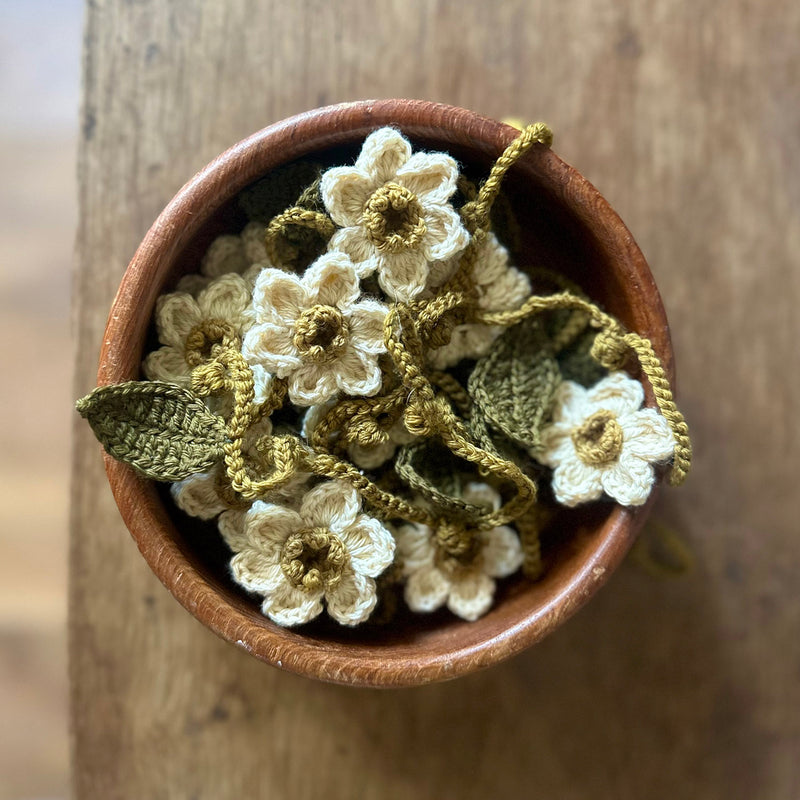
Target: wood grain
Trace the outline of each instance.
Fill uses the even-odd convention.
[[[800,612],[795,589],[798,558],[794,467],[798,461],[796,356],[800,229],[797,223],[800,115],[798,108],[800,7],[784,0],[713,2],[486,3],[388,2],[377,7],[357,2],[97,2],[87,4],[78,260],[75,282],[76,396],[92,388],[105,317],[125,266],[154,217],[190,174],[231,143],[271,122],[321,104],[360,97],[403,96],[440,100],[499,118],[507,114],[548,121],[556,132],[556,150],[608,196],[648,255],[671,318],[684,409],[694,430],[696,470],[684,490],[662,494],[657,513],[686,538],[695,555],[696,569],[682,580],[658,581],[627,565],[578,616],[539,646],[499,668],[436,687],[380,693],[327,686],[272,670],[217,639],[181,609],[151,574],[120,521],[89,431],[76,423],[73,464],[71,654],[74,782],[78,798],[362,797],[366,798],[532,796],[783,798],[798,795]]]

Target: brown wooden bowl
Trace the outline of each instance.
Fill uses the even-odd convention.
[[[122,516],[148,564],[181,604],[211,630],[262,660],[286,670],[327,681],[360,686],[409,686],[457,677],[508,658],[541,639],[581,607],[608,578],[628,550],[653,501],[634,510],[603,502],[580,512],[567,512],[544,538],[545,575],[535,583],[518,576],[499,583],[494,607],[477,622],[462,621],[445,610],[429,615],[401,613],[392,624],[348,629],[321,621],[298,629],[282,629],[260,614],[259,602],[232,583],[227,571],[228,552],[213,528],[179,513],[162,486],[139,477],[131,468],[107,457],[107,475]],[[264,129],[226,151],[186,184],[154,223],[128,267],[111,310],[100,359],[98,383],[103,385],[137,379],[157,296],[171,289],[182,274],[196,270],[202,253],[217,234],[241,230],[245,222],[234,198],[240,191],[275,168],[310,154],[336,164],[351,161],[368,132],[388,124],[398,127],[417,147],[448,151],[478,177],[518,134],[513,128],[462,109],[422,101],[384,100],[332,106],[305,113]],[[524,237],[521,249],[528,263],[563,271],[629,328],[650,338],[670,377],[673,371],[671,346],[665,311],[646,261],[624,224],[597,191],[577,172],[548,149],[537,145],[510,172],[504,187],[517,208]]]

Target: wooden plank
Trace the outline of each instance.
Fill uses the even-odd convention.
[[[94,0],[87,3],[77,271],[75,276],[76,396],[92,388],[105,315],[126,264],[154,217],[187,177],[228,145],[270,122],[321,104],[362,97],[409,96],[444,101],[488,114],[548,120],[557,133],[555,149],[597,185],[626,220],[650,260],[672,321],[684,410],[693,426],[697,452],[696,471],[684,491],[663,493],[656,513],[688,540],[697,567],[681,580],[656,580],[628,562],[586,609],[541,645],[501,667],[448,684],[413,690],[377,692],[321,685],[273,670],[217,639],[181,609],[152,576],[126,532],[106,485],[99,452],[86,425],[76,422],[74,434],[70,621],[74,786],[79,798],[412,797],[556,796],[783,798],[799,793],[800,607],[795,600],[797,523],[791,502],[798,451],[796,355],[798,281],[798,110],[800,6],[787,0],[711,2],[410,2],[256,2],[252,0],[116,3]]]

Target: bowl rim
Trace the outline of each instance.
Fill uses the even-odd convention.
[[[230,603],[195,567],[167,531],[175,528],[152,482],[142,479],[134,470],[106,455],[105,464],[111,489],[125,523],[151,569],[182,606],[216,634],[266,662],[294,673],[344,685],[379,687],[413,686],[457,677],[508,659],[543,638],[584,605],[606,581],[630,548],[654,501],[655,490],[645,505],[632,509],[615,506],[604,524],[596,547],[584,555],[562,587],[518,622],[480,641],[457,645],[447,651],[419,653],[411,648],[398,648],[395,652],[307,638],[293,630],[258,623]],[[348,143],[385,124],[398,127],[411,138],[445,132],[495,158],[519,133],[515,128],[464,109],[426,101],[389,99],[343,103],[304,112],[267,127],[230,147],[189,180],[166,206],[143,239],[126,270],[111,308],[101,348],[98,386],[137,379],[140,352],[129,343],[142,341],[150,319],[139,311],[153,307],[157,290],[150,278],[166,258],[170,262],[209,217],[235,194],[272,168],[325,147]],[[665,311],[649,267],[628,229],[599,192],[581,175],[549,149],[540,148],[537,165],[570,201],[569,208],[607,246],[623,256],[620,269],[647,301],[645,329],[670,378],[674,375],[673,355]]]

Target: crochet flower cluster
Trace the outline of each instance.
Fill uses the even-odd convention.
[[[365,623],[380,601],[401,590],[411,612],[430,613],[444,606],[464,620],[475,620],[491,608],[498,581],[521,570],[532,579],[543,570],[539,537],[544,517],[536,490],[547,475],[555,502],[570,507],[606,496],[627,506],[645,503],[655,479],[654,465],[673,459],[673,471],[688,469],[688,437],[657,360],[645,339],[623,332],[619,324],[577,292],[533,293],[531,273],[512,264],[513,234],[495,227],[491,213],[503,175],[531,146],[549,145],[549,131],[533,125],[506,152],[480,187],[468,179],[448,153],[413,152],[410,142],[392,127],[369,134],[354,165],[325,168],[288,209],[252,220],[239,235],[222,235],[211,244],[197,273],[183,278],[174,291],[159,298],[154,319],[159,346],[144,359],[144,375],[166,388],[150,387],[147,402],[129,385],[96,390],[81,407],[108,449],[147,475],[159,479],[158,447],[169,446],[173,499],[185,513],[214,521],[232,553],[229,572],[237,585],[261,598],[262,612],[279,625],[295,626],[325,613],[343,626]],[[644,386],[618,367],[626,350],[635,354],[657,393],[658,408],[644,408]],[[268,208],[271,198],[250,197],[246,208]],[[562,288],[559,275],[545,279]]]

